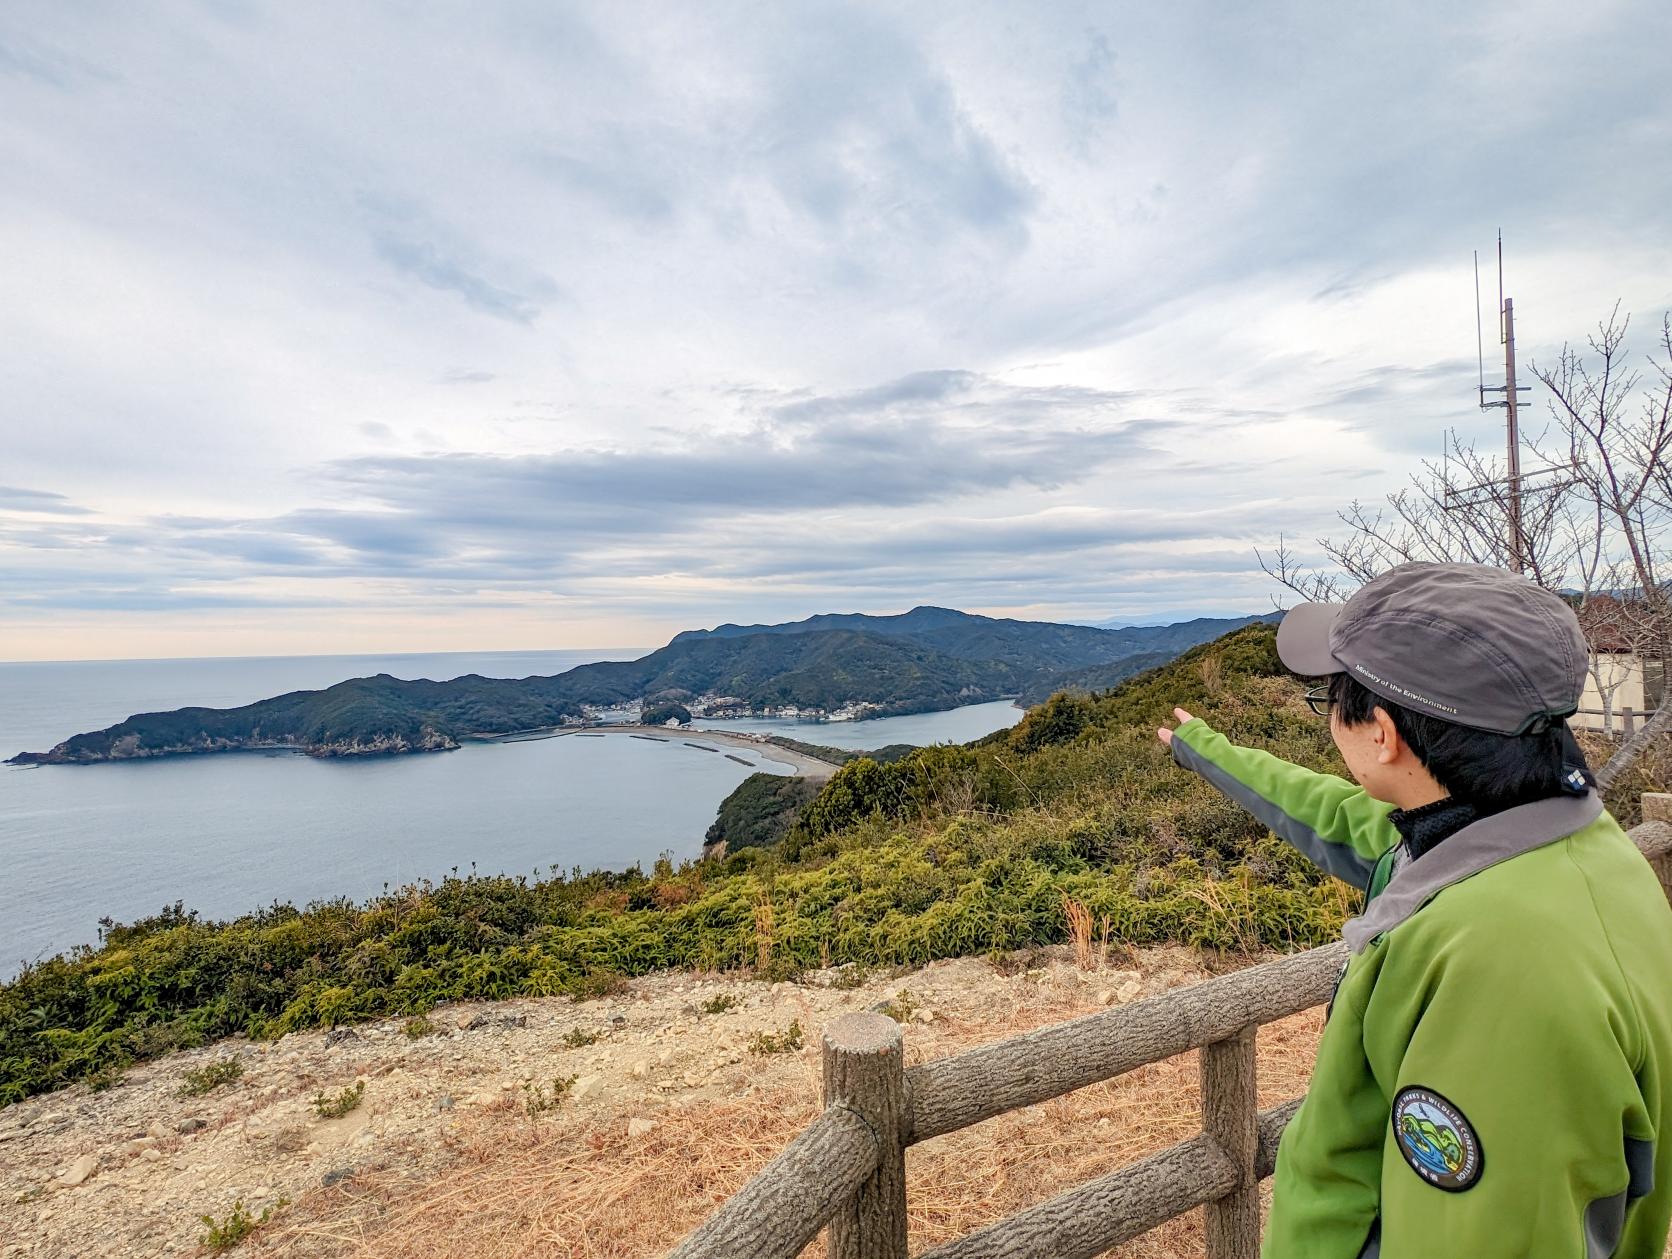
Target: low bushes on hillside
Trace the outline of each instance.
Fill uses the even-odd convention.
[[[721,802],[715,821],[705,834],[705,843],[711,845],[724,842],[728,853],[734,853],[746,848],[771,846],[784,837],[800,811],[819,794],[821,784],[813,780],[779,774],[755,773],[747,778]]]

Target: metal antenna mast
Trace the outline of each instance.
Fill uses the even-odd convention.
[[[1453,499],[1503,485],[1507,486],[1506,507],[1509,551],[1512,565],[1517,572],[1524,573],[1528,565],[1523,524],[1523,479],[1520,462],[1519,421],[1520,394],[1530,387],[1516,385],[1513,300],[1503,296],[1502,233],[1498,234],[1498,276],[1500,340],[1505,352],[1505,386],[1489,387],[1484,385],[1484,355],[1479,300],[1478,250],[1475,255],[1475,277],[1477,328],[1477,355],[1479,359],[1479,404],[1482,410],[1503,407],[1507,414],[1507,437],[1508,475],[1504,482],[1489,482],[1446,495]],[[1480,499],[1449,502],[1448,507],[1474,505]],[[1487,393],[1502,393],[1503,401],[1487,401]]]

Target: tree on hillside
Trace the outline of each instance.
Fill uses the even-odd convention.
[[[1425,461],[1408,486],[1389,495],[1380,507],[1355,501],[1338,515],[1345,532],[1316,540],[1326,564],[1306,564],[1280,535],[1276,547],[1255,552],[1263,569],[1284,587],[1307,600],[1338,601],[1384,570],[1410,561],[1469,562],[1521,568],[1530,579],[1571,599],[1590,644],[1590,676],[1602,702],[1605,733],[1614,733],[1614,698],[1626,676],[1618,666],[1624,652],[1662,665],[1672,636],[1672,411],[1672,314],[1664,315],[1646,373],[1633,365],[1625,343],[1631,320],[1616,308],[1579,349],[1565,343],[1554,365],[1532,363],[1533,376],[1549,390],[1549,426],[1527,443],[1536,466],[1512,484],[1504,460],[1451,433],[1441,461]],[[1655,739],[1672,730],[1672,705],[1662,699],[1653,718],[1611,758],[1598,777],[1611,782]]]

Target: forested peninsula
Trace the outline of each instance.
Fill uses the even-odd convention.
[[[136,715],[102,730],[73,735],[47,751],[18,753],[10,764],[78,764],[269,748],[290,749],[325,758],[451,750],[467,739],[572,725],[673,705],[701,714],[882,715],[939,710],[972,703],[1106,685],[1111,673],[1132,672],[1257,618],[1204,619],[1168,626],[1113,629],[984,617],[948,609],[921,607],[897,616],[830,615],[784,624],[687,631],[639,660],[587,664],[553,676],[501,679],[470,675],[445,681],[407,680],[383,674],[343,682],[319,691],[299,691],[226,710],[194,707]]]

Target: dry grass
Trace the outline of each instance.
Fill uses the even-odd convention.
[[[755,921],[757,940],[757,970],[764,975],[770,971],[774,938],[774,918],[772,902],[769,895],[762,895],[755,904]]]
[[[532,1122],[504,1113],[472,1117],[452,1139],[445,1171],[427,1181],[397,1173],[363,1173],[344,1186],[312,1192],[267,1229],[253,1250],[267,1255],[362,1255],[372,1259],[522,1259],[536,1255],[607,1259],[660,1255],[738,1189],[817,1113],[817,1051],[758,1073],[754,1094],[654,1112],[660,1126],[638,1139],[625,1136],[625,1113]],[[908,1196],[914,1252],[969,1231],[1189,1136],[1199,1127],[1195,1054],[1136,1070],[1126,1077],[914,1147],[908,1157]],[[908,1031],[908,1059],[914,1062],[1087,1011],[1085,996],[1042,994],[991,1016]],[[1317,1009],[1261,1030],[1261,1105],[1270,1106],[1304,1091],[1323,1018]],[[1159,1259],[1202,1252],[1198,1212],[1115,1252],[1126,1259]],[[822,1241],[806,1253],[823,1256]]]
[[[1094,957],[1092,947],[1093,919],[1090,909],[1064,892],[1061,897],[1077,964],[1082,972],[1092,969]]]

